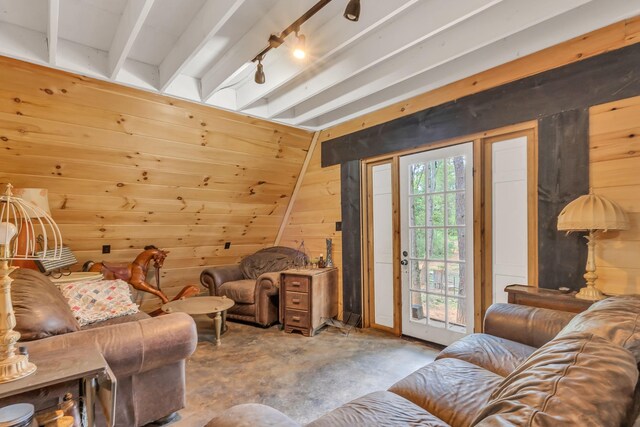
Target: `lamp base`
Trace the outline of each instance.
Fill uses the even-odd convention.
[[[32,374],[37,370],[36,365],[28,361],[28,356],[18,354],[1,361],[0,362],[0,383],[5,383],[20,379]]]
[[[594,286],[586,286],[588,287],[581,288],[579,292],[575,296],[576,298],[586,300],[596,301],[600,300],[605,299],[605,295]]]

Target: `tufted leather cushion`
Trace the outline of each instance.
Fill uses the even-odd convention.
[[[425,366],[392,386],[389,391],[399,395],[419,406],[443,421],[453,426],[468,426],[487,402],[491,394],[501,382],[503,378],[480,367],[458,359],[448,358],[439,360]]]
[[[16,325],[14,329],[21,334],[21,341],[29,341],[67,333],[79,331],[80,327],[64,298],[55,285],[44,275],[36,271],[28,269],[18,269],[10,275],[14,280],[12,284],[11,293],[16,319]]]
[[[386,391],[378,391],[356,399],[338,408],[306,426],[307,427],[339,427],[398,426],[449,427],[446,423],[413,403],[393,393]]]
[[[610,341],[591,333],[579,332],[565,335],[555,339],[539,349],[525,362],[506,378],[492,394],[490,400],[471,425],[485,427],[515,425],[524,427],[569,426],[596,427],[621,425],[630,406],[638,375],[634,357],[624,348],[611,345]]]
[[[255,298],[256,280],[252,279],[245,280],[240,280],[227,282],[218,287],[218,296],[225,296],[237,303],[250,304],[255,304]]]
[[[536,348],[510,340],[486,334],[471,334],[455,342],[446,348],[437,356],[436,360],[448,358],[455,358],[468,362],[486,369],[501,376],[505,377],[512,372],[534,352]]]
[[[587,310],[577,315],[569,323],[557,336],[562,336],[581,331],[593,333],[627,349],[635,356],[636,362],[640,364],[640,298],[631,296],[618,296],[605,299],[594,304]]]

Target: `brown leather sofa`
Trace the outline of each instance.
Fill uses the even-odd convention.
[[[185,383],[185,360],[194,352],[197,342],[196,325],[191,317],[182,312],[153,318],[142,312],[80,327],[74,318],[66,302],[54,284],[45,276],[33,270],[20,269],[13,273],[12,296],[17,323],[16,330],[22,334],[21,339],[31,355],[55,351],[67,351],[75,353],[80,357],[84,346],[98,346],[117,379],[116,410],[116,426],[124,427],[141,426],[168,416],[183,408],[186,400]],[[41,391],[35,396],[31,396],[38,407],[46,407],[58,398],[55,390]],[[98,425],[104,425],[104,418],[99,418]],[[0,407],[8,402],[0,401]]]
[[[296,261],[302,262],[307,256],[292,248],[277,246],[263,249],[243,259],[239,265],[228,265],[209,268],[204,270],[201,274],[200,279],[203,286],[208,288],[210,295],[219,296],[225,296],[233,300],[235,304],[227,313],[228,318],[254,323],[266,327],[279,321],[278,303],[280,280],[280,271],[292,267]]]
[[[312,427],[359,426],[481,426],[486,427],[527,426],[553,427],[568,426],[595,427],[640,426],[639,410],[638,365],[640,358],[640,298],[614,297],[593,305],[589,310],[575,316],[571,313],[509,304],[494,304],[486,314],[484,334],[472,334],[444,349],[435,360],[384,391],[375,392],[345,404],[308,425]],[[259,404],[246,404],[231,408],[210,422],[206,427],[251,426],[298,426],[296,422],[274,409]]]

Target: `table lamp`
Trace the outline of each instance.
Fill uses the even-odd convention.
[[[23,201],[42,209],[37,212],[27,212],[28,215],[39,215],[42,211],[51,217],[51,213],[48,200],[48,190],[41,188],[13,188],[12,191],[15,196],[21,198]],[[26,229],[24,226],[17,237],[18,240],[16,254],[25,254],[27,242],[26,233]],[[12,265],[16,267],[27,268],[36,270],[38,269],[33,260],[14,260]]]
[[[62,245],[61,233],[52,218],[41,208],[13,195],[11,184],[7,184],[6,191],[0,198],[0,361],[0,384],[22,378],[35,372],[36,366],[28,361],[28,355],[16,354],[16,345],[21,335],[12,329],[17,325],[11,299],[11,284],[13,280],[9,275],[17,268],[9,265],[9,261],[18,260],[58,259],[61,255]],[[18,252],[18,237],[24,233],[24,247]]]
[[[588,231],[587,239],[588,253],[586,268],[586,272],[583,276],[586,280],[586,287],[582,288],[576,295],[577,298],[589,300],[599,300],[605,297],[594,285],[597,278],[594,251],[595,253],[596,237],[600,233],[612,230],[625,230],[629,228],[629,221],[626,213],[619,205],[601,196],[595,195],[591,190],[588,195],[581,196],[568,204],[559,215],[557,229],[569,232],[576,231]]]

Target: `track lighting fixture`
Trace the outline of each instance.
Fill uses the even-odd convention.
[[[257,66],[255,76],[255,82],[258,84],[264,84],[266,80],[263,68],[262,61],[264,57],[271,49],[275,49],[284,43],[284,39],[294,31],[298,39],[292,55],[301,60],[306,57],[306,40],[305,36],[299,33],[301,25],[303,24],[324,7],[333,0],[319,0],[316,4],[299,18],[286,28],[278,35],[271,34],[268,41],[268,45],[259,53],[253,58],[252,62],[257,62]],[[343,16],[347,19],[354,22],[359,21],[360,9],[360,0],[349,0]]]
[[[356,22],[359,20],[360,12],[360,0],[350,0],[346,8],[343,16],[348,20],[351,21]]]
[[[293,52],[293,56],[299,59],[304,59],[306,55],[306,39],[304,35],[300,34],[296,30],[296,35],[297,39]]]
[[[255,75],[255,82],[258,84],[264,84],[266,80],[265,75],[263,69],[262,59],[261,57],[258,61],[257,67]]]

